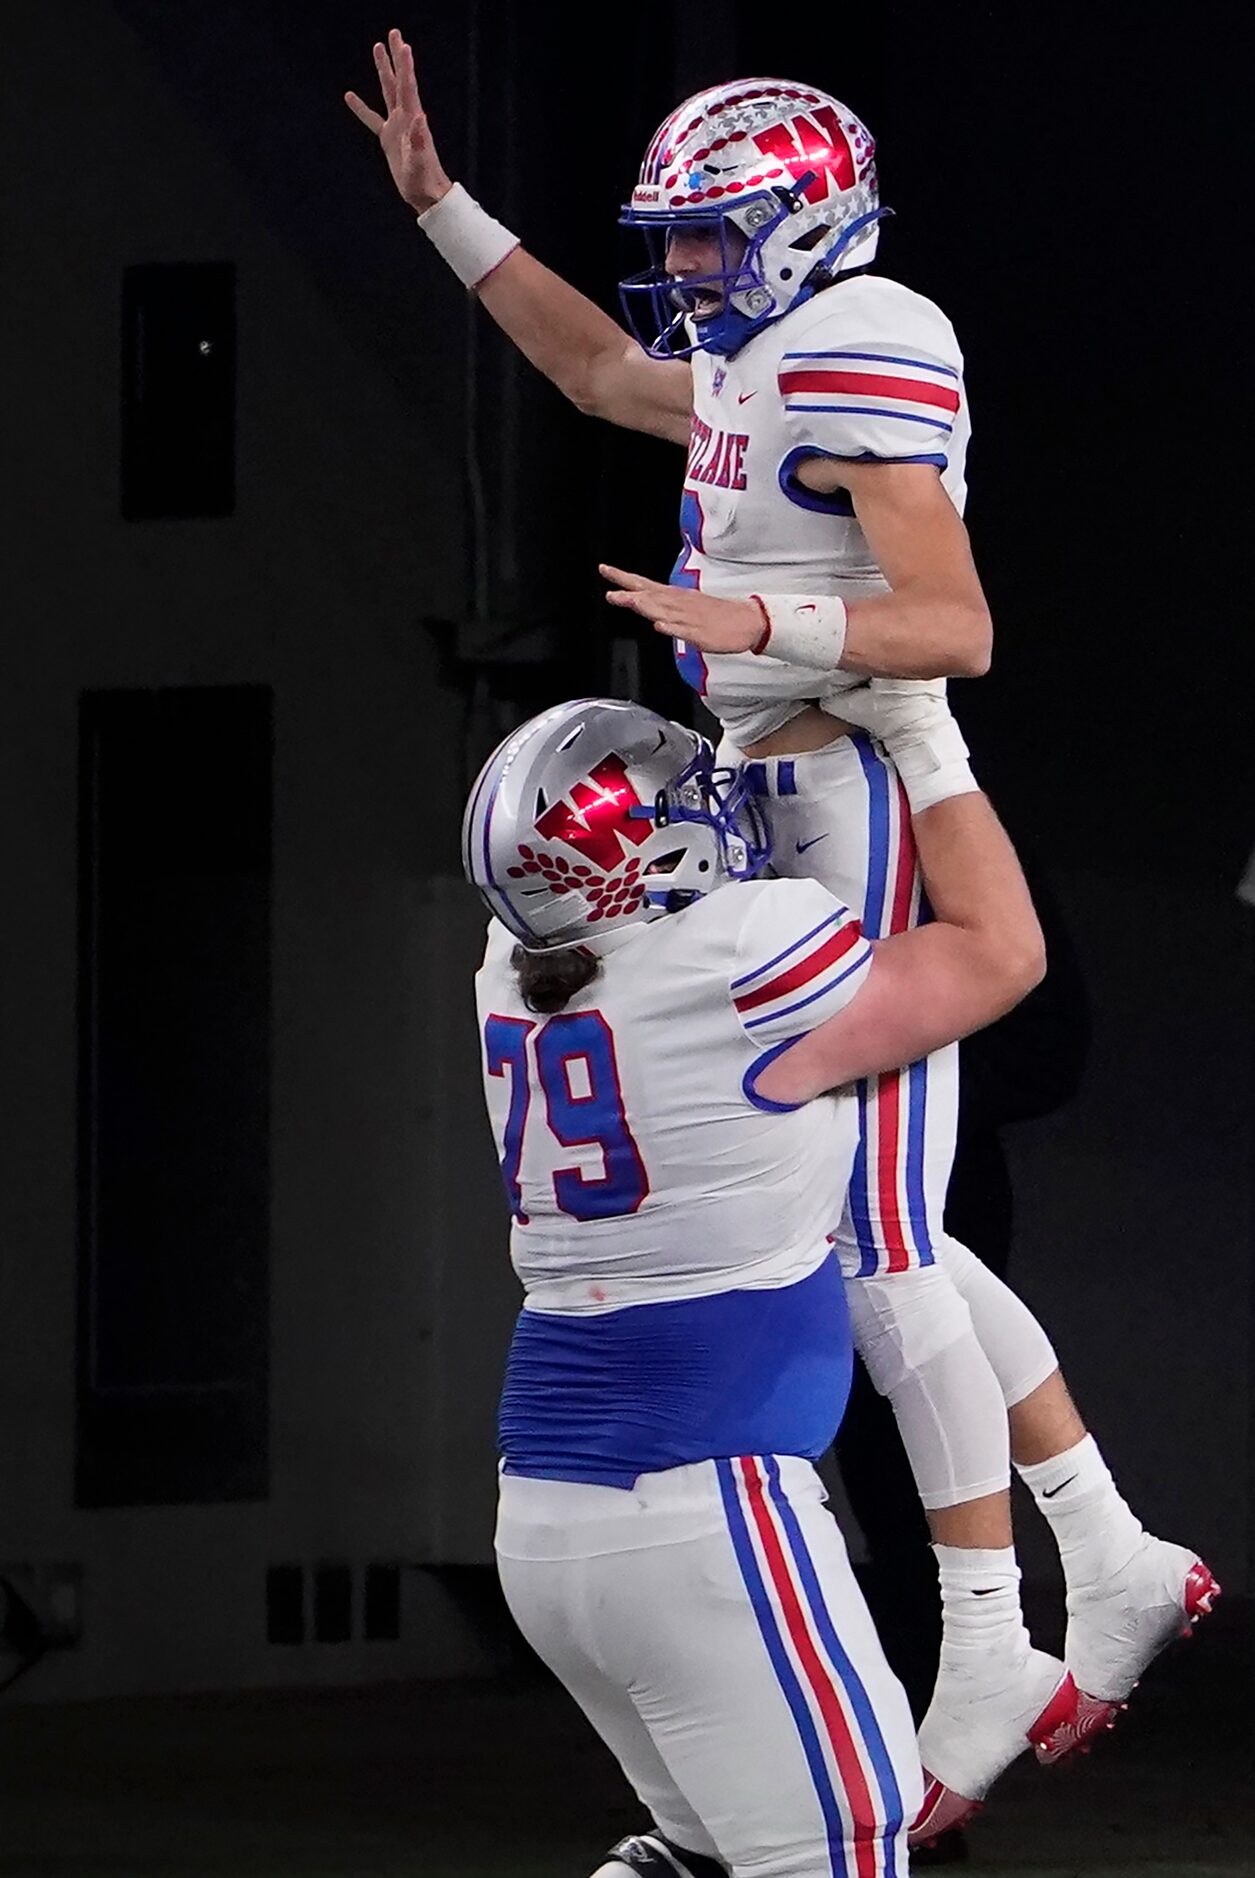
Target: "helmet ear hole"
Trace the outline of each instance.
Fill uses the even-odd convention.
[[[827,223],[820,223],[800,235],[797,239],[790,242],[789,246],[793,249],[800,252],[807,252],[819,245],[826,238],[830,231]]]

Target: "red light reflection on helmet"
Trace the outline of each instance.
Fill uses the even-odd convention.
[[[616,754],[611,754],[591,771],[588,781],[575,784],[570,791],[570,802],[564,799],[550,805],[536,821],[537,832],[548,840],[560,840],[578,851],[606,874],[618,867],[624,856],[624,842],[637,847],[652,833],[652,823],[646,818],[629,819],[629,810],[643,806],[627,775],[625,762]]]

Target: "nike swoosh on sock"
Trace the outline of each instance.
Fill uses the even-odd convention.
[[[1043,1499],[1049,1499],[1054,1497],[1074,1482],[1077,1477],[1074,1473],[1069,1479],[1052,1489],[1047,1490],[1043,1489],[1042,1496]]]

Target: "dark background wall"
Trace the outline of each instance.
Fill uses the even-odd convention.
[[[659,643],[612,638],[598,596],[598,558],[662,573],[672,560],[678,453],[583,421],[513,357],[423,245],[340,92],[373,88],[369,46],[393,22],[357,0],[170,8],[152,0],[70,0],[52,46],[44,10],[19,0],[7,12],[4,406],[10,417],[0,831],[6,1124],[0,1136],[0,1566],[82,1566],[83,1642],[20,1685],[30,1695],[357,1677],[477,1664],[476,1640],[431,1574],[407,1571],[402,1641],[281,1651],[265,1643],[263,1582],[274,1562],[482,1561],[491,1535],[493,1389],[514,1298],[474,1077],[468,983],[479,918],[456,876],[456,825],[466,778],[495,734],[543,701],[632,681],[661,709],[687,708]],[[615,19],[613,51],[576,8],[480,2],[453,17],[396,21],[416,39],[421,87],[446,160],[540,255],[607,306],[635,253],[614,216],[654,123],[685,89],[754,69],[808,77],[847,98],[877,131],[891,223],[881,265],[949,310],[967,354],[975,430],[970,521],[999,636],[992,676],[955,692],[969,738],[1010,822],[1052,880],[1080,949],[1097,1017],[1092,1070],[1077,1104],[1020,1137],[1017,1281],[1041,1307],[1101,1436],[1148,1519],[1210,1548],[1223,1577],[1243,1582],[1249,1544],[1251,927],[1232,895],[1252,827],[1244,261],[1239,221],[1248,178],[1229,12],[887,5],[781,33],[763,9],[733,4]],[[245,685],[270,689],[274,711],[270,987],[268,1492],[236,1504],[76,1506],[80,1254],[78,716],[83,692]],[[238,296],[237,496],[229,518],[124,522],[119,494],[122,269],[140,262],[234,261]]]

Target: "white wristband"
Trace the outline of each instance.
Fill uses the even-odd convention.
[[[912,814],[918,814],[944,800],[967,793],[977,792],[979,787],[968,761],[968,749],[957,723],[944,705],[943,712],[927,729],[915,728],[886,736],[884,745],[901,778]]]
[[[417,217],[418,226],[464,285],[474,290],[520,243],[519,238],[490,216],[459,183],[454,183],[444,196]]]
[[[847,629],[847,616],[844,601],[834,596],[794,595],[755,595],[749,596],[758,604],[764,623],[763,634],[752,649],[755,654],[767,654],[787,662],[827,672],[837,669],[844,649]]]

